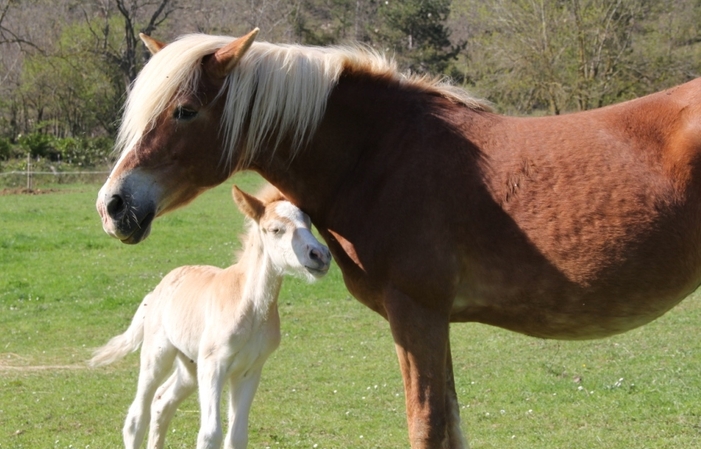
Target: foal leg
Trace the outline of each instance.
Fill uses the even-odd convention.
[[[150,418],[150,408],[156,390],[172,367],[176,351],[168,342],[160,339],[152,342],[144,341],[141,352],[140,370],[136,395],[135,399],[129,409],[123,430],[123,438],[126,449],[138,449],[143,441]]]
[[[448,392],[446,382],[448,370],[446,365],[448,353],[449,325],[449,312],[428,308],[393,288],[385,296],[385,305],[398,356],[404,383],[406,407],[410,441],[412,449],[454,449],[448,437],[447,396]]]
[[[172,419],[180,403],[190,395],[195,390],[197,386],[195,365],[179,356],[177,359],[177,366],[175,371],[171,376],[157,391],[151,406],[151,419],[148,444],[148,449],[163,449],[168,426]]]
[[[228,361],[219,359],[212,353],[208,359],[201,354],[198,363],[198,367],[197,378],[199,386],[201,417],[200,429],[197,442],[197,449],[219,449],[222,441],[222,432],[220,412],[220,404],[223,385],[226,379],[226,369],[229,365]]]
[[[262,367],[250,372],[244,378],[234,378],[233,376],[229,378],[230,393],[229,410],[229,427],[225,443],[225,449],[246,449],[248,441],[248,421],[250,410],[254,396],[258,387],[262,371]]]

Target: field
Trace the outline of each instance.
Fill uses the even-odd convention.
[[[230,182],[198,198],[192,205],[155,221],[151,237],[138,246],[126,246],[104,235],[94,207],[97,185],[61,185],[42,195],[0,195],[0,448],[120,448],[122,423],[135,390],[139,356],[135,353],[113,366],[90,370],[85,363],[94,349],[125,329],[142,297],[174,266],[201,263],[223,266],[231,262],[239,241],[241,218],[230,199]],[[667,315],[643,328],[613,338],[588,342],[563,342],[534,339],[477,324],[456,325],[451,329],[457,387],[463,420],[473,449],[496,448],[701,448],[701,298],[696,293]],[[326,278],[312,285],[286,279],[280,301],[283,342],[268,362],[252,410],[249,448],[407,448],[403,390],[387,322],[349,297],[336,266]],[[169,448],[193,448],[199,419],[195,396],[182,405],[169,431]],[[239,175],[232,181],[251,192],[261,183],[254,175]]]

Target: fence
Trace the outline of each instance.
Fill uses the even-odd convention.
[[[33,190],[45,186],[56,184],[89,183],[102,183],[110,171],[73,171],[69,172],[53,171],[28,171],[16,171],[0,172],[0,188],[25,188],[28,190]]]

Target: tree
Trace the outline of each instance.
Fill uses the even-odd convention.
[[[443,73],[465,47],[465,41],[454,44],[450,42],[450,31],[446,24],[451,4],[451,0],[389,0],[380,4],[379,14],[384,23],[384,27],[379,30],[380,40],[394,53],[401,64],[406,66],[413,71],[421,73]]]
[[[124,87],[119,76],[114,76],[119,70],[94,51],[95,41],[88,25],[78,23],[65,26],[59,39],[43,54],[27,55],[24,60],[20,93],[33,112],[32,119],[34,126],[57,137],[74,136],[88,136],[96,134],[113,134],[124,91]]]
[[[144,0],[115,0],[114,5],[108,1],[97,4],[95,12],[84,6],[83,11],[85,23],[89,25],[97,44],[96,50],[120,71],[127,90],[136,77],[142,65],[149,58],[149,54],[142,46],[137,33],[142,32],[149,35],[161,25],[178,9],[177,0],[158,0],[154,1]],[[115,32],[113,18],[118,14],[122,20],[123,33]],[[121,42],[115,45],[114,33],[121,37]],[[93,20],[94,16],[100,17],[100,22]]]
[[[642,24],[651,19],[652,13],[649,0],[497,0],[488,8],[473,7],[482,17],[482,27],[479,34],[470,41],[468,77],[475,85],[492,93],[495,102],[514,105],[521,113],[537,109],[546,109],[556,115],[567,110],[584,110],[635,96],[635,72],[643,68],[644,64],[634,50],[635,39],[640,35]]]
[[[7,20],[12,0],[6,0],[2,3],[0,3],[0,46],[11,44],[16,44],[20,46],[27,46],[39,49],[36,45],[25,37],[21,36],[18,31],[13,30],[10,26],[6,25]]]

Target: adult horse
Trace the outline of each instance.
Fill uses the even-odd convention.
[[[449,322],[481,322],[542,338],[579,339],[597,338],[626,331],[659,317],[697,288],[701,277],[701,79],[663,92],[594,111],[544,118],[512,118],[494,114],[485,104],[442,82],[400,74],[382,56],[358,48],[323,48],[253,43],[256,30],[238,39],[192,34],[167,45],[146,37],[147,46],[156,53],[139,75],[128,98],[118,141],[121,156],[98,196],[97,206],[106,232],[126,243],[138,243],[149,234],[153,218],[185,204],[201,192],[224,181],[238,169],[258,171],[312,218],[341,268],[347,288],[360,301],[389,320],[404,381],[409,437],[413,448],[463,447],[450,353]]]

